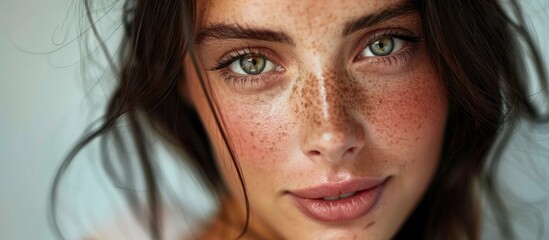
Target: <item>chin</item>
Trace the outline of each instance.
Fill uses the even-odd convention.
[[[366,216],[351,221],[339,222],[322,222],[309,219],[301,219],[305,221],[301,224],[295,221],[295,232],[288,230],[283,238],[288,239],[346,239],[369,240],[381,240],[390,239],[398,231],[399,219],[395,219],[394,224],[384,222],[385,219],[380,218],[381,215],[379,211],[371,212],[376,216],[373,218]]]
[[[379,233],[381,232],[376,231],[375,224],[368,224],[364,226],[360,225],[361,226],[339,227],[327,227],[323,229],[319,229],[311,232],[307,234],[303,234],[304,237],[299,237],[299,239],[349,239],[366,240],[389,239],[392,234],[386,235]]]

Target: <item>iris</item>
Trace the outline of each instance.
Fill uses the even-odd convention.
[[[266,64],[266,60],[264,57],[258,56],[249,56],[245,57],[240,58],[240,66],[245,73],[252,75],[260,74],[265,68]]]
[[[376,41],[368,47],[373,55],[378,56],[385,56],[391,54],[394,48],[394,43],[393,38],[386,37],[388,38],[383,38]]]

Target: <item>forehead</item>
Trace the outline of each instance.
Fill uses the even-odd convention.
[[[366,15],[370,15],[378,13],[389,8],[404,4],[410,1],[402,0],[338,0],[334,1],[322,0],[278,0],[274,1],[254,0],[208,0],[202,4],[199,18],[201,25],[207,25],[221,23],[237,24],[247,27],[258,27],[282,30],[289,32],[295,31],[321,29],[325,31],[331,31],[335,28],[343,28],[345,23],[356,19]]]

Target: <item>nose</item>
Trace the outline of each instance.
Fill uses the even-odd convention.
[[[342,164],[347,161],[351,161],[357,154],[361,150],[363,145],[361,139],[364,139],[356,134],[359,132],[345,131],[341,131],[344,130],[331,127],[320,128],[311,128],[303,139],[301,146],[303,153],[310,159],[316,161],[324,161],[336,165]]]
[[[356,158],[357,153],[364,147],[365,142],[364,129],[358,120],[352,115],[353,109],[353,99],[357,99],[349,89],[345,80],[337,77],[328,77],[324,74],[319,76],[309,78],[301,83],[301,95],[296,98],[302,103],[298,105],[299,109],[297,117],[301,123],[300,140],[300,146],[303,153],[310,159],[314,161],[326,162],[332,165],[339,165]]]

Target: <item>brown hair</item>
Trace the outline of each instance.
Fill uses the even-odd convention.
[[[411,236],[421,239],[480,239],[479,187],[492,202],[497,214],[506,216],[506,209],[493,181],[501,147],[506,143],[516,121],[522,117],[535,122],[547,121],[547,116],[542,116],[530,102],[526,91],[528,82],[525,73],[525,49],[530,53],[542,87],[547,85],[546,73],[532,40],[525,28],[522,13],[515,0],[510,2],[510,11],[506,11],[497,0],[468,1],[449,1],[425,0],[416,2],[422,16],[423,35],[432,63],[445,83],[450,103],[450,109],[440,166],[428,192],[398,233],[396,239],[405,239]],[[139,161],[147,187],[151,235],[155,240],[160,238],[158,215],[160,188],[147,148],[144,126],[151,126],[167,140],[182,148],[190,162],[215,193],[224,191],[224,184],[215,165],[208,138],[194,108],[185,101],[178,90],[186,70],[182,62],[187,53],[194,59],[192,45],[196,20],[195,1],[159,1],[138,0],[126,2],[124,8],[124,23],[125,37],[122,43],[119,84],[110,99],[106,114],[100,127],[92,131],[79,142],[63,162],[55,177],[51,193],[51,208],[55,232],[63,237],[55,219],[58,187],[63,174],[77,153],[91,141],[100,137],[103,144],[103,161],[106,170],[113,181],[132,181],[131,174],[116,174],[110,170],[113,164],[106,147],[111,140],[124,157],[126,143],[122,139],[116,125],[124,117],[128,122],[139,159],[119,159],[124,164]],[[513,237],[509,221],[504,217],[497,217],[503,236]],[[128,203],[135,207],[137,201],[133,195],[128,195]],[[89,1],[85,0],[86,9],[90,10]],[[247,219],[242,234],[246,233]],[[543,88],[543,93],[548,95],[547,88]]]

